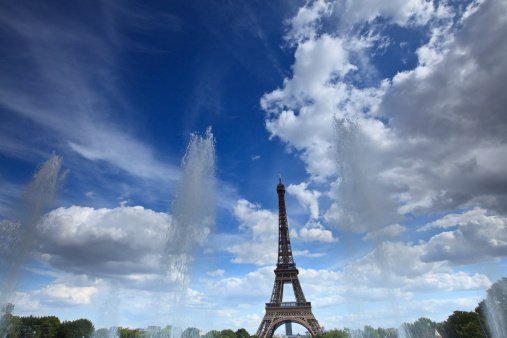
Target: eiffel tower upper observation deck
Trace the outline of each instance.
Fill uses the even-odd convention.
[[[294,261],[291,248],[286,210],[284,197],[285,189],[280,176],[280,181],[277,187],[279,206],[279,232],[278,255],[277,267],[274,271],[275,275],[275,280],[270,302],[266,304],[266,313],[255,335],[259,338],[271,338],[278,327],[286,323],[298,323],[307,329],[312,335],[312,336],[323,332],[321,327],[311,310],[311,302],[307,302],[298,279],[298,270]],[[283,294],[284,284],[292,284],[296,302],[283,302]]]

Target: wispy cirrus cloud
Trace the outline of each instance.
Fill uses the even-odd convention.
[[[3,3],[0,18],[4,34],[2,40],[17,40],[1,68],[3,75],[0,81],[0,112],[4,121],[1,140],[3,152],[9,155],[30,158],[34,149],[25,142],[16,142],[17,133],[9,127],[11,120],[28,119],[24,139],[44,143],[50,147],[57,143],[61,152],[72,151],[91,161],[103,161],[135,177],[168,182],[177,179],[179,171],[174,165],[160,161],[153,146],[142,141],[129,131],[129,112],[132,108],[121,89],[118,50],[127,47],[129,41],[122,41],[110,34],[112,28],[107,21],[95,19],[97,25],[93,27],[84,23],[91,11],[83,11],[83,16],[74,20],[60,15],[58,8],[33,6],[28,7],[13,3]],[[46,130],[51,137],[39,140],[40,129]],[[114,6],[108,9],[111,16],[119,16],[122,11],[115,11]]]

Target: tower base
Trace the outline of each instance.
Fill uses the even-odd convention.
[[[312,312],[310,302],[304,303],[266,303],[266,313],[256,333],[257,338],[272,338],[277,328],[286,323],[296,323],[305,327],[312,336],[323,333],[323,330]]]

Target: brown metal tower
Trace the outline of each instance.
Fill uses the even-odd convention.
[[[278,260],[276,269],[274,270],[275,276],[275,280],[270,302],[266,304],[266,313],[255,335],[259,338],[271,338],[278,327],[286,323],[298,323],[307,329],[312,336],[323,332],[321,327],[311,310],[311,302],[307,302],[298,279],[298,270],[293,258],[290,242],[288,224],[284,197],[285,189],[280,179],[277,189],[279,204],[279,231]],[[292,284],[296,302],[282,302],[284,284]]]

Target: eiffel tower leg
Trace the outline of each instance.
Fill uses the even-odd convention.
[[[297,302],[301,303],[306,302],[306,300],[300,284],[296,274],[296,277],[292,279],[292,283],[293,289],[295,296]]]
[[[268,329],[271,323],[271,319],[267,318],[267,314],[266,314],[263,319],[256,333],[256,336],[259,338],[266,338],[267,336]]]
[[[306,306],[292,306],[270,307],[266,307],[266,313],[262,321],[256,334],[257,338],[272,338],[273,335],[276,329],[285,323],[290,322],[299,324],[306,328],[312,336],[314,336],[323,332],[317,320],[313,314],[310,305]]]

